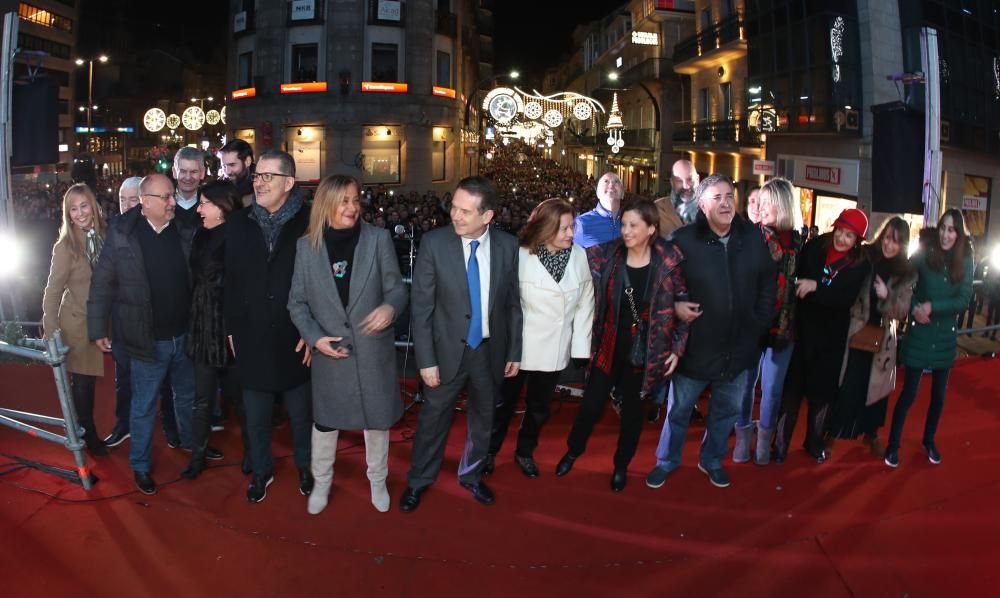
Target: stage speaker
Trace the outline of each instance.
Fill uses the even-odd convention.
[[[16,166],[29,166],[43,164],[53,164],[59,162],[58,111],[58,86],[48,78],[42,77],[31,83],[14,85],[12,95],[12,152],[11,165]]]
[[[872,179],[872,210],[878,212],[919,214],[923,212],[922,193],[924,154],[924,115],[905,107],[901,102],[873,106]]]

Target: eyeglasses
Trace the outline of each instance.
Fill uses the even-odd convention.
[[[172,193],[159,195],[160,194],[154,194],[146,193],[141,195],[141,197],[155,197],[160,199],[165,202],[167,202],[175,196]]]
[[[263,180],[266,184],[272,181],[273,177],[277,176],[282,177],[292,177],[293,175],[278,173],[265,172],[261,173],[260,172],[256,172],[250,175],[252,180],[255,181],[259,179]]]

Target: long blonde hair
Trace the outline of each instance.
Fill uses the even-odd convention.
[[[70,203],[76,195],[83,195],[87,200],[93,216],[93,225],[98,236],[105,238],[105,224],[94,193],[85,183],[78,183],[69,187],[63,197],[62,212],[62,221],[57,242],[65,240],[72,253],[77,256],[86,256],[86,247],[84,234],[72,221],[70,215]]]
[[[316,250],[322,249],[324,232],[329,223],[346,196],[348,187],[353,185],[360,194],[361,185],[356,178],[346,175],[330,175],[323,179],[318,186],[314,196],[313,205],[311,209],[309,224],[305,235],[309,240],[312,247]]]

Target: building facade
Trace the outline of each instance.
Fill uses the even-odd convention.
[[[467,0],[367,0],[356,2],[334,2],[327,0],[231,0],[227,119],[231,137],[245,139],[258,153],[269,147],[284,149],[295,157],[300,181],[314,181],[330,174],[351,174],[366,184],[383,184],[409,190],[445,190],[474,169],[477,154],[476,139],[463,129],[464,101],[478,82],[480,64],[491,65],[490,3]],[[482,23],[486,40],[478,33]]]

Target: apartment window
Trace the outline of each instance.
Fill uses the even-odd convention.
[[[46,9],[41,8],[25,3],[20,3],[18,13],[20,18],[31,23],[64,31],[71,32],[73,28],[73,23],[72,19],[53,13]]]
[[[241,88],[253,87],[253,52],[247,52],[239,55],[238,60],[238,87]]]
[[[720,88],[721,106],[722,107],[720,119],[725,120],[732,120],[734,117],[732,107],[732,84],[729,82],[720,84]]]
[[[434,141],[432,144],[432,180],[436,182],[446,180],[446,164],[445,160],[446,148],[446,141]]]
[[[317,81],[318,63],[318,44],[297,44],[292,46],[291,82],[295,83],[302,82],[312,82]]]
[[[698,94],[698,120],[709,120],[709,105],[708,88],[700,88]]]
[[[451,88],[451,59],[450,54],[446,52],[438,51],[436,63],[437,67],[437,85],[440,86]]]
[[[710,6],[706,6],[702,11],[701,16],[702,27],[701,31],[704,32],[708,31],[712,26],[712,19],[711,10]]]
[[[398,71],[398,44],[373,43],[371,55],[371,70],[372,80],[382,82],[399,82]]]
[[[69,59],[71,52],[70,46],[24,33],[18,33],[18,45],[21,50],[40,51],[57,58]]]

